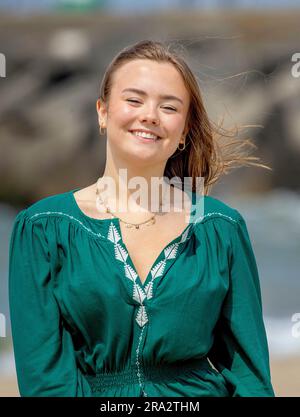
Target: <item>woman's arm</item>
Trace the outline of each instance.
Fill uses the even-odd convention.
[[[83,396],[83,389],[88,390],[87,384],[82,378],[77,366],[71,335],[64,327],[59,307],[53,292],[53,283],[50,266],[51,260],[44,227],[42,222],[32,222],[26,215],[26,210],[22,210],[16,217],[10,241],[9,278],[9,301],[14,353],[20,394],[25,397],[33,396],[62,397],[68,396],[72,397]]]
[[[222,308],[222,314],[216,326],[214,343],[208,355],[213,364],[226,380],[231,396],[237,397],[254,396],[275,396],[271,382],[270,374],[268,344],[263,319],[261,292],[257,266],[245,221],[238,211],[238,218],[231,241],[232,245],[230,268],[230,287]]]

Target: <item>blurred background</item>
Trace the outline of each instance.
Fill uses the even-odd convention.
[[[92,184],[103,172],[105,157],[105,137],[99,135],[95,105],[104,71],[114,56],[124,47],[143,39],[157,40],[178,45],[198,79],[210,118],[217,122],[223,114],[226,128],[235,124],[259,125],[246,131],[258,148],[254,153],[273,169],[242,167],[225,176],[212,190],[211,195],[240,210],[246,220],[254,249],[260,274],[264,316],[270,351],[272,381],[277,396],[300,396],[300,334],[294,330],[300,311],[300,70],[300,14],[299,1],[261,0],[176,0],[43,0],[0,0],[0,274],[0,396],[19,396],[15,370],[10,328],[8,296],[8,254],[10,234],[15,216],[22,209],[44,197]]]

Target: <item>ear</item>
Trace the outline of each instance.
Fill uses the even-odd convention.
[[[96,109],[98,116],[98,120],[99,126],[106,127],[107,127],[107,111],[105,103],[99,98],[96,102]]]
[[[184,144],[186,141],[187,130],[185,129],[180,139],[179,143]]]
[[[184,138],[185,136],[185,139],[190,130],[191,124],[191,117],[189,113],[188,113],[185,120],[185,124],[183,134]]]
[[[184,138],[186,138],[187,135],[189,131],[189,127],[190,126],[186,125],[183,133]]]

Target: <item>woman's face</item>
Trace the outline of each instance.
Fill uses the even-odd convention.
[[[179,143],[183,143],[182,135],[186,133],[185,126],[189,105],[189,94],[179,73],[171,63],[159,63],[144,59],[138,59],[126,63],[115,72],[113,79],[108,108],[98,100],[97,107],[99,123],[104,122],[107,129],[107,140],[112,152],[127,160],[138,163],[140,160],[145,165],[158,164],[166,161],[175,151]],[[143,138],[133,133],[133,131],[143,131],[150,131],[160,137],[156,140]]]

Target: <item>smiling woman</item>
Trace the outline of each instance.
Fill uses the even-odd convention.
[[[237,139],[233,141],[229,133],[213,125],[208,119],[195,76],[182,58],[160,42],[142,41],[121,51],[110,64],[104,76],[96,106],[100,130],[107,129],[107,150],[104,175],[93,184],[44,198],[19,213],[15,220],[10,243],[9,289],[12,332],[19,388],[22,396],[125,397],[167,396],[216,397],[274,396],[270,375],[268,346],[263,319],[259,278],[254,254],[244,218],[237,210],[208,195],[209,186],[231,167],[245,163],[256,165],[255,158],[247,155]],[[151,211],[146,197],[122,211],[121,199],[131,203],[134,196],[120,171],[122,169],[133,184],[142,183],[142,198],[150,195]],[[154,182],[157,178],[165,191],[157,209],[152,210]],[[222,153],[217,137],[220,132],[227,136],[226,155]],[[186,178],[192,179],[191,186],[180,191],[174,184],[187,184]],[[204,179],[204,196],[197,186],[199,177]],[[187,202],[183,210],[177,210],[178,199]],[[107,184],[111,184],[105,199],[103,189]]]
[[[114,73],[109,98],[106,97],[97,101],[97,108],[100,126],[107,127],[108,145],[107,165],[105,175],[110,175],[109,168],[113,164],[109,161],[112,157],[120,159],[118,165],[121,165],[121,160],[130,159],[130,168],[134,170],[140,170],[142,164],[144,170],[150,170],[148,176],[162,175],[165,163],[176,150],[179,143],[184,143],[187,130],[186,122],[189,105],[189,93],[180,74],[172,64],[167,62],[158,62],[145,59],[135,59],[124,63]],[[156,172],[153,172],[153,166],[156,166]],[[146,144],[150,146],[140,146]]]

